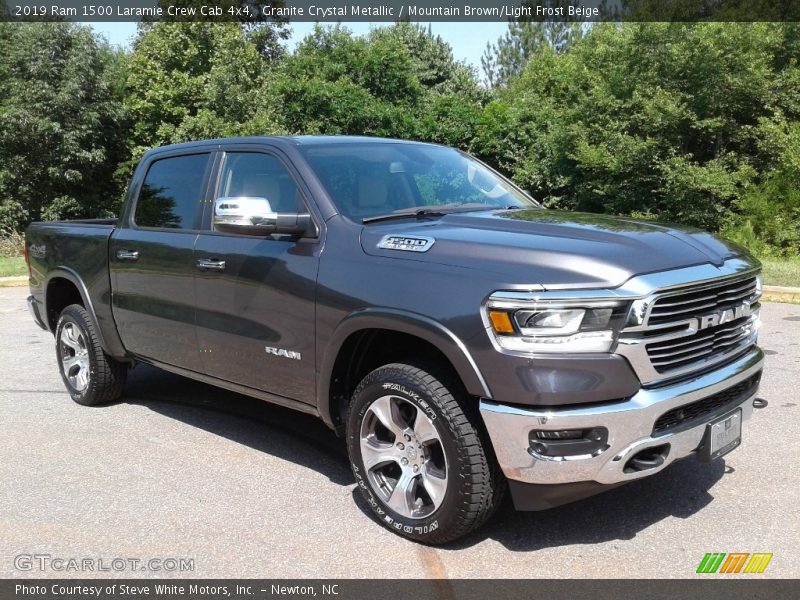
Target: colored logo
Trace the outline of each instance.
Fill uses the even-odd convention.
[[[773,557],[773,553],[706,553],[695,572],[706,574],[740,574],[738,573],[750,574],[763,573]]]

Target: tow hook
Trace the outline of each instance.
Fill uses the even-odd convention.
[[[762,409],[768,406],[768,401],[762,398],[755,398],[752,403],[753,408],[756,409]]]

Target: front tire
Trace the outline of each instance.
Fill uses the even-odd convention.
[[[101,346],[94,324],[86,310],[80,305],[74,304],[65,308],[60,315],[56,328],[56,351],[59,368],[62,379],[73,400],[81,405],[94,406],[115,401],[122,395],[127,375],[127,366],[106,355]]]
[[[460,384],[443,373],[434,365],[415,365],[396,363],[378,368],[365,377],[354,392],[347,419],[347,443],[351,464],[359,490],[381,524],[400,535],[423,543],[438,544],[454,540],[477,528],[489,518],[500,501],[505,485],[489,445],[485,443],[479,416],[469,404]]]

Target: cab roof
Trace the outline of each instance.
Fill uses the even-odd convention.
[[[206,147],[214,145],[247,144],[263,143],[267,142],[278,145],[305,146],[309,147],[327,145],[356,144],[367,144],[371,143],[380,144],[390,143],[405,144],[416,144],[435,145],[411,140],[365,136],[331,135],[299,135],[297,136],[252,136],[201,140],[162,146],[154,148],[150,152],[161,152],[175,150],[185,150],[197,147]]]

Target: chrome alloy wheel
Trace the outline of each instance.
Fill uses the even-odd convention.
[[[90,363],[84,335],[74,323],[68,322],[62,328],[59,340],[59,349],[62,369],[71,386],[78,392],[84,391],[89,386],[90,368]]]
[[[444,498],[447,487],[447,461],[441,439],[431,419],[412,402],[397,396],[387,395],[376,399],[365,412],[362,421],[360,435],[361,456],[369,483],[374,491],[387,506],[404,517],[415,519],[425,518],[438,509]]]

